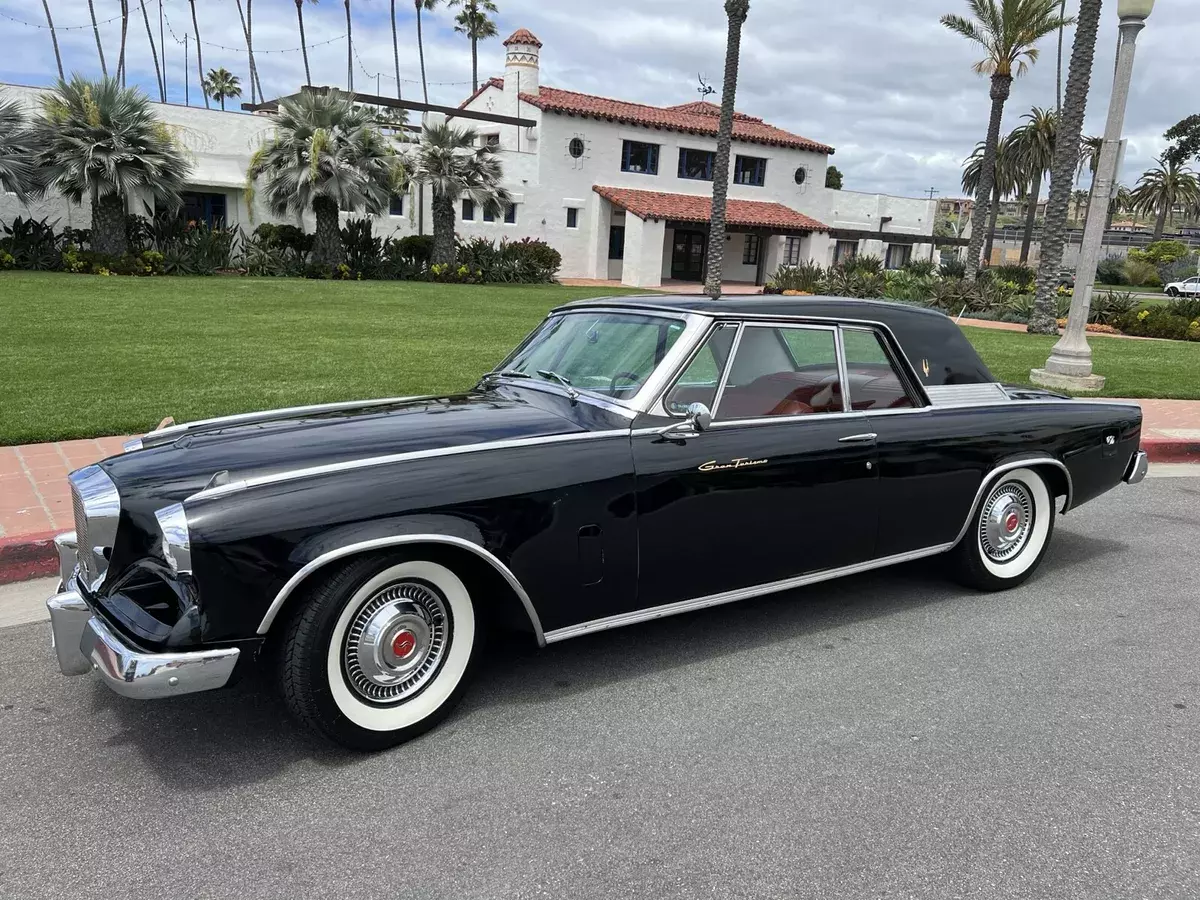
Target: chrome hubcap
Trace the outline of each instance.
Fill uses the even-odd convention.
[[[437,592],[421,582],[406,581],[388,586],[375,594],[360,608],[347,629],[342,653],[343,665],[348,682],[363,697],[377,703],[388,703],[405,700],[420,690],[434,675],[445,656],[449,640],[449,624],[445,602]]]
[[[984,554],[994,562],[1006,562],[1021,552],[1028,540],[1034,516],[1034,506],[1031,494],[1023,484],[1009,481],[993,490],[984,505],[979,525],[979,541]]]

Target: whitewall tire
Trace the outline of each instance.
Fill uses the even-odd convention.
[[[1029,578],[1041,563],[1049,546],[1055,523],[1055,501],[1043,477],[1035,469],[1021,468],[1004,473],[989,485],[973,513],[970,525],[953,553],[957,578],[966,585],[983,590],[1004,590],[1021,584]]]
[[[471,597],[464,582],[445,565],[426,560],[375,556],[353,561],[328,574],[307,593],[306,603],[288,623],[279,662],[283,693],[296,717],[345,746],[362,750],[384,749],[414,737],[437,724],[461,698],[475,657],[480,631]]]

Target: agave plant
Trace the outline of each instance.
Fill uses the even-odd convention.
[[[405,178],[403,162],[375,123],[375,112],[355,105],[347,94],[332,90],[324,94],[307,91],[281,103],[275,133],[253,154],[247,174],[248,201],[253,202],[258,181],[263,182],[266,203],[275,216],[302,215],[311,211],[316,217],[316,236],[312,253],[312,263],[333,267],[343,262],[344,252],[339,226],[339,210],[379,215],[387,211],[392,194],[403,190]]]
[[[43,99],[43,110],[34,123],[34,138],[38,146],[37,161],[45,186],[58,191],[77,204],[87,195],[91,202],[92,250],[120,257],[128,250],[125,220],[127,206],[135,191],[149,193],[158,209],[177,210],[190,163],[167,127],[156,117],[145,94],[137,87],[125,88],[113,77],[92,81],[75,74],[70,82],[60,81]]]

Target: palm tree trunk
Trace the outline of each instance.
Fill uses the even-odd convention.
[[[1158,213],[1153,238],[1157,243],[1162,237],[1164,231],[1170,204],[1162,201]]]
[[[107,69],[99,30],[94,8],[94,0],[88,0],[88,5],[94,32],[103,76],[107,77]]]
[[[455,219],[454,199],[451,195],[434,190],[432,202],[433,246],[431,263],[453,266],[456,260],[455,237],[454,231]]]
[[[257,88],[257,94],[260,101],[265,101],[266,97],[261,84],[261,79],[258,71],[253,49],[253,0],[246,0],[246,27],[249,63],[253,80]]]
[[[429,101],[423,49],[422,21],[421,12],[421,0],[415,0],[416,6],[416,19],[418,39],[418,44],[422,86],[423,90],[424,101],[427,105]]]
[[[1043,173],[1036,173],[1030,189],[1029,206],[1019,263],[1024,266],[1027,262],[1029,257],[1034,229],[1036,222],[1036,215],[1040,194]]]
[[[156,82],[160,95],[160,102],[166,103],[165,86],[162,79],[162,73],[157,50],[147,10],[146,9],[145,0],[140,0],[141,9],[153,59],[156,75]]]
[[[118,65],[118,77],[123,87],[126,83],[126,64],[125,60],[126,52],[129,11],[128,6],[128,0],[121,0],[121,34]]]
[[[478,66],[477,43],[477,39],[473,34],[471,38],[472,58],[472,75],[473,93],[478,91]]]
[[[988,219],[990,198],[995,178],[995,161],[1005,102],[1011,92],[1012,76],[996,74],[991,77],[990,97],[992,102],[991,114],[976,196],[976,203],[972,220],[972,235],[968,245],[967,276],[971,281],[976,277],[980,263],[980,251],[984,238],[984,226]]]
[[[64,73],[59,45],[57,39],[57,35],[47,0],[43,0],[43,4],[52,40],[53,47],[56,59],[58,73],[60,81],[65,78]]]
[[[116,257],[122,256],[128,249],[125,221],[125,205],[121,195],[111,194],[98,198],[93,192],[91,216],[91,247],[95,252]]]
[[[351,0],[344,0],[347,30],[347,79],[348,91],[353,93],[354,89],[353,78],[353,58],[351,6]]]
[[[742,29],[748,15],[749,0],[726,0],[725,7],[728,18],[727,47],[720,120],[717,141],[717,149],[713,175],[714,179],[706,267],[705,293],[714,300],[721,297],[726,232],[726,219],[732,134],[740,60],[740,48]]]
[[[1057,334],[1057,305],[1056,298],[1063,255],[1068,205],[1080,151],[1080,140],[1086,109],[1102,4],[1102,0],[1081,0],[1080,8],[1065,93],[1063,113],[1060,119],[1051,176],[1047,210],[1043,230],[1035,305],[1027,330],[1034,333]],[[1095,214],[1095,202],[1105,202],[1105,198],[1093,198],[1088,215]]]
[[[396,86],[396,94],[398,99],[402,99],[401,81],[400,72],[400,64],[398,48],[397,29],[395,7],[395,0],[390,0],[391,27],[395,70]]]
[[[1056,113],[1061,116],[1063,94],[1062,73],[1066,4],[1066,0],[1061,0],[1060,9],[1060,17],[1061,23],[1058,31],[1057,54],[1057,64]]]
[[[305,85],[311,85],[311,75],[307,51],[303,17],[303,0],[295,0],[297,13],[302,53],[305,71]]]
[[[997,227],[1000,204],[1002,197],[1001,190],[997,184],[993,189],[993,194],[992,203],[985,241],[983,249],[983,259],[987,260],[990,264]]]
[[[312,257],[314,263],[336,266],[342,262],[343,252],[339,223],[338,209],[335,201],[322,197],[315,200],[313,205],[316,218],[316,226]]]
[[[244,37],[247,43],[248,63],[250,70],[251,104],[257,103],[258,92],[256,82],[255,62],[253,54],[252,41],[249,29],[249,22],[243,10],[242,4],[241,0],[235,0]]]
[[[195,0],[189,0],[196,43],[196,47],[197,63],[199,75],[199,83],[204,99],[206,109],[210,108],[208,92],[204,90],[204,69],[202,59],[202,49],[196,13]]]

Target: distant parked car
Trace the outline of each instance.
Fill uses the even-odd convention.
[[[1074,290],[1075,284],[1075,271],[1068,269],[1061,269],[1058,278],[1058,286],[1065,287]]]
[[[1183,281],[1170,283],[1165,288],[1165,292],[1169,297],[1190,296],[1200,296],[1200,277],[1193,277]]]

